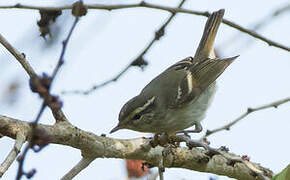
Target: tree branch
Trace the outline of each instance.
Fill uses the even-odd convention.
[[[14,48],[0,33],[0,43],[12,54],[23,67],[30,77],[30,78],[34,78],[37,76],[35,72],[26,59],[24,54],[19,52],[16,48]],[[50,108],[56,121],[67,121],[67,119],[61,109],[55,108],[53,108],[49,105]]]
[[[225,156],[217,155],[211,155],[207,154],[207,151],[195,148],[191,150],[187,148],[183,147],[172,148],[169,155],[162,156],[163,147],[158,146],[155,148],[148,148],[148,139],[142,138],[123,140],[99,136],[89,132],[84,131],[70,124],[66,121],[56,122],[53,126],[48,125],[38,124],[38,127],[42,128],[50,137],[50,143],[66,145],[81,150],[83,157],[98,158],[112,158],[133,159],[144,160],[152,165],[157,166],[159,165],[159,158],[164,157],[164,167],[174,167],[183,168],[222,175],[238,179],[245,179],[252,180],[261,179],[257,172],[253,170],[256,169],[263,173],[265,177],[264,179],[268,179],[272,177],[272,172],[269,170],[255,163],[249,162],[253,168],[250,168],[246,163],[236,162],[228,162],[228,159],[224,157],[226,156],[232,159],[241,158],[236,155],[225,152]],[[31,126],[29,123],[0,115],[0,133],[11,138],[15,139],[17,133],[21,131],[24,132],[28,132],[28,139],[31,135]]]
[[[281,15],[290,10],[290,4],[286,4],[288,5],[279,8],[267,15],[265,17],[258,21],[256,23],[249,26],[252,31],[256,31],[260,29],[276,19]],[[219,49],[223,49],[223,50],[228,47],[232,47],[232,42],[236,41],[240,38],[245,36],[240,36],[240,32],[238,32],[232,37],[228,39],[222,43],[217,47],[216,46],[216,51],[219,51]],[[241,50],[249,49],[249,45],[254,41],[254,39],[250,39],[248,42],[247,41],[243,47],[244,48],[239,48],[239,52],[243,51]]]
[[[53,83],[52,82],[55,78],[61,66],[63,65],[64,61],[64,57],[68,43],[73,32],[79,20],[78,16],[77,18],[76,16],[75,19],[72,25],[66,38],[62,43],[63,44],[61,53],[57,64],[53,71],[53,72],[51,76],[51,82],[49,83]]]
[[[166,6],[158,5],[149,3],[141,2],[139,3],[134,4],[112,5],[103,5],[99,4],[85,5],[84,6],[88,9],[111,10],[114,10],[132,8],[136,8],[140,7],[168,11],[174,13],[182,13],[191,14],[208,17],[209,16],[209,12],[203,11],[197,11],[181,8],[174,8]],[[276,42],[269,39],[249,29],[243,27],[231,21],[224,19],[223,18],[223,23],[238,30],[267,43],[268,45],[272,46],[288,51],[290,51],[290,47]],[[35,6],[27,5],[15,4],[17,5],[7,6],[0,6],[0,9],[10,9],[15,8],[20,9],[41,10],[66,10],[71,9],[74,7],[71,5],[69,5],[53,7]]]
[[[25,136],[20,130],[16,135],[15,143],[13,147],[8,155],[2,164],[1,163],[0,170],[0,179],[3,175],[8,169],[15,160],[17,156],[20,152],[22,146],[25,141]]]
[[[243,119],[250,114],[254,112],[259,111],[270,108],[274,107],[275,108],[276,108],[281,105],[290,101],[290,97],[281,100],[270,103],[259,107],[253,108],[248,108],[246,112],[242,114],[237,118],[231,122],[225,125],[215,129],[211,130],[207,130],[205,135],[202,137],[203,139],[211,135],[220,131],[226,130],[230,130],[231,127]]]
[[[172,12],[171,15],[159,29],[155,32],[155,36],[154,37],[150,42],[144,49],[137,57],[137,58],[132,61],[119,73],[114,77],[109,80],[104,82],[100,84],[97,84],[86,90],[79,90],[67,91],[63,91],[62,94],[81,94],[86,95],[92,93],[92,92],[113,82],[116,82],[122,75],[128,71],[130,67],[134,66],[138,66],[142,68],[143,66],[147,65],[147,61],[144,60],[144,56],[152,46],[155,43],[159,40],[164,36],[166,32],[166,28],[171,21],[172,21],[176,14],[176,12]],[[185,2],[187,0],[182,0],[178,6],[178,8],[181,8]]]
[[[46,134],[45,133],[37,131],[37,125],[47,105],[48,106],[53,110],[58,111],[60,110],[62,106],[62,102],[58,99],[58,97],[51,94],[50,92],[52,85],[53,82],[60,68],[64,62],[64,57],[66,50],[67,45],[74,29],[79,19],[77,16],[66,38],[63,42],[63,45],[61,53],[58,62],[53,71],[52,75],[49,78],[48,76],[44,74],[43,77],[33,76],[30,80],[30,87],[32,91],[39,94],[39,95],[43,100],[41,107],[38,114],[37,115],[36,119],[31,123],[32,129],[32,137],[29,141],[28,145],[26,146],[20,159],[19,158],[19,163],[17,175],[16,180],[20,180],[23,175],[26,175],[28,179],[29,178],[33,176],[36,170],[32,170],[31,173],[26,173],[23,171],[23,167],[24,161],[28,151],[30,148],[34,149],[34,147],[37,143],[35,142],[40,141],[42,142],[38,149],[33,151],[38,152],[49,143],[47,141],[49,137],[44,135]],[[43,138],[38,138],[41,137]]]
[[[84,169],[94,160],[95,160],[95,158],[83,157],[78,163],[77,165],[73,167],[70,171],[61,178],[61,180],[70,180],[72,179]]]
[[[28,74],[31,77],[36,76],[36,74],[32,67],[30,65],[25,58],[25,54],[23,53],[21,53],[10,44],[0,33],[0,43],[13,55],[22,66]]]

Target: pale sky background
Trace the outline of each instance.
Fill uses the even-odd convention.
[[[140,8],[135,8],[109,12],[98,10],[89,10],[88,14],[82,18],[75,30],[69,43],[65,58],[65,62],[53,86],[53,93],[58,94],[64,90],[86,89],[97,83],[105,81],[116,75],[124,67],[138,55],[152,38],[155,32],[169,16],[169,12]],[[216,43],[224,57],[241,55],[225,72],[218,80],[218,89],[213,103],[208,112],[206,119],[202,122],[204,129],[213,129],[231,121],[246,111],[247,107],[255,107],[290,96],[290,56],[289,52],[273,47],[269,47],[266,43],[244,34],[222,23],[217,36]],[[143,73],[139,68],[132,67],[119,81],[96,91],[88,96],[78,95],[61,95],[64,105],[63,110],[71,123],[79,128],[98,134],[107,133],[116,125],[119,111],[123,104],[132,97],[138,94],[145,85],[153,78],[169,66],[187,56],[193,56],[202,34],[206,18],[199,16],[184,14],[178,14],[168,28],[165,37],[155,44],[145,57],[149,61],[149,65]],[[217,133],[209,138],[212,147],[228,146],[232,153],[250,156],[251,160],[271,169],[276,173],[280,171],[288,165],[290,161],[289,131],[290,127],[290,102],[275,109],[270,109],[252,114],[233,127],[230,131]],[[40,19],[38,11],[32,10],[0,9],[1,34],[20,51],[26,54],[27,59],[38,73],[47,72],[51,73],[58,59],[61,49],[61,41],[66,36],[74,17],[67,18],[69,11],[64,11],[54,27],[54,31],[60,31],[60,36],[55,45],[47,46],[44,40],[40,38],[36,21]],[[10,53],[0,45],[0,114],[27,121],[32,121],[36,116],[42,101],[36,94],[31,93],[28,84],[28,76]],[[226,9],[225,18],[246,27],[255,24],[277,9],[287,5],[288,0],[254,0],[233,1],[221,0],[217,1],[207,0],[198,1],[188,0],[183,7],[188,9],[211,12],[222,8]],[[81,159],[80,151],[72,148],[58,145],[50,145],[38,153],[29,152],[25,162],[25,170],[37,169],[34,179],[59,179]],[[126,174],[123,159],[97,159],[74,179],[100,179],[105,180],[126,179]],[[258,31],[262,35],[288,46],[290,45],[290,15],[288,11]],[[225,177],[181,169],[173,168],[165,170],[165,180],[197,179],[206,180],[214,176],[220,180],[230,179]],[[10,106],[6,103],[4,96],[7,86],[14,80],[21,82],[20,94],[14,105]],[[11,139],[5,137],[0,139],[0,163],[4,160],[14,143]],[[144,134],[127,130],[123,130],[107,136],[117,138],[133,138],[143,136]],[[2,179],[6,180],[15,179],[18,164],[14,162]],[[50,110],[46,109],[45,113],[39,122],[46,124],[54,123]],[[176,7],[179,1],[174,0],[164,1],[146,1]],[[85,3],[132,3],[138,1],[119,1],[85,1]],[[55,1],[24,1],[36,5],[53,5]],[[240,36],[224,49],[223,44],[234,36]],[[2,0],[0,5],[13,4],[18,1],[6,1]],[[191,137],[199,138],[205,132]],[[251,44],[245,44],[250,40]]]

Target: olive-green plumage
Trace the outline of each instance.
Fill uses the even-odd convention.
[[[196,131],[202,130],[197,128],[200,124],[198,123],[204,118],[206,111],[210,104],[215,90],[216,85],[215,81],[233,61],[238,56],[225,59],[219,59],[212,56],[213,50],[213,43],[224,14],[224,10],[222,9],[210,15],[205,26],[202,38],[195,54],[194,58],[190,57],[184,59],[171,66],[155,78],[147,85],[143,89],[140,94],[133,98],[124,105],[119,114],[119,124],[110,132],[114,132],[120,129],[129,129],[142,132],[161,133],[176,133],[196,124]]]

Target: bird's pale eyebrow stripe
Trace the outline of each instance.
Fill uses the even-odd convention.
[[[144,105],[135,109],[130,115],[132,116],[143,111],[152,104],[153,104],[156,97],[154,96],[148,100],[147,101]]]

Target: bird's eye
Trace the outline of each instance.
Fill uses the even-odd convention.
[[[133,118],[133,120],[137,120],[141,118],[141,115],[139,114],[135,114]]]

